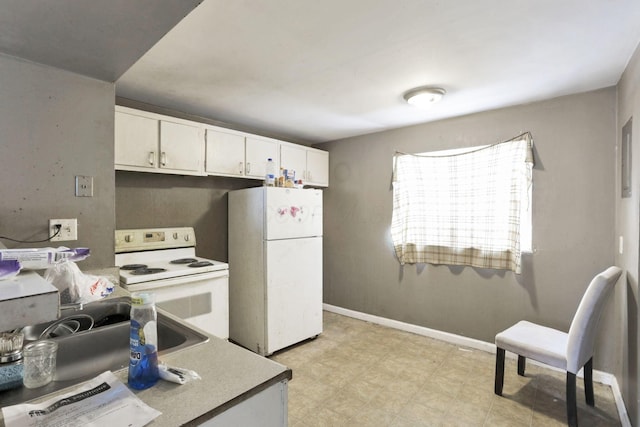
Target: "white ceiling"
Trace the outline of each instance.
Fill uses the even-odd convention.
[[[2,0],[0,7],[0,52],[116,83],[116,95],[228,123],[233,126],[296,141],[321,142],[616,85],[640,38],[640,1],[636,0],[321,0],[206,0],[187,15],[201,0],[111,0],[107,1],[61,0],[41,2]],[[401,95],[412,87],[435,84],[448,90],[444,100],[425,111],[405,104]]]
[[[296,139],[320,142],[616,85],[640,38],[640,0],[456,0],[288,0],[252,1],[205,0],[116,82],[118,95]],[[448,90],[444,100],[425,111],[405,104],[401,95],[409,88],[434,84]]]

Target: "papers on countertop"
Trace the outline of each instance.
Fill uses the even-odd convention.
[[[22,269],[34,270],[47,268],[63,260],[76,261],[81,261],[90,256],[90,248],[71,248],[61,246],[57,248],[48,247],[43,248],[7,249],[0,249],[0,260],[18,260]]]
[[[136,396],[111,372],[107,371],[93,379],[83,383],[70,392],[37,404],[21,404],[2,408],[4,420],[6,427],[34,427],[38,426],[63,427],[141,427],[149,423],[162,413],[148,406]]]

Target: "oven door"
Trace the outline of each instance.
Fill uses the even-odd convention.
[[[130,292],[143,291],[153,292],[158,307],[219,338],[228,339],[229,332],[228,283],[228,270],[218,271],[134,284],[126,286]]]

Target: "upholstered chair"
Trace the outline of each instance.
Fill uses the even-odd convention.
[[[583,366],[586,403],[594,407],[594,400],[592,372],[594,344],[599,318],[608,296],[622,273],[620,268],[612,266],[595,277],[589,285],[580,303],[567,333],[526,321],[521,321],[495,336],[496,349],[495,394],[502,396],[504,377],[505,350],[518,355],[518,374],[524,377],[526,357],[566,371],[566,386],[567,418],[569,426],[577,426],[576,375]]]

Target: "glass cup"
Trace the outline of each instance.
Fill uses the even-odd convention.
[[[41,340],[25,345],[23,351],[24,366],[23,379],[23,383],[26,388],[34,388],[41,387],[51,382],[54,378],[56,366],[57,343],[49,340]]]

